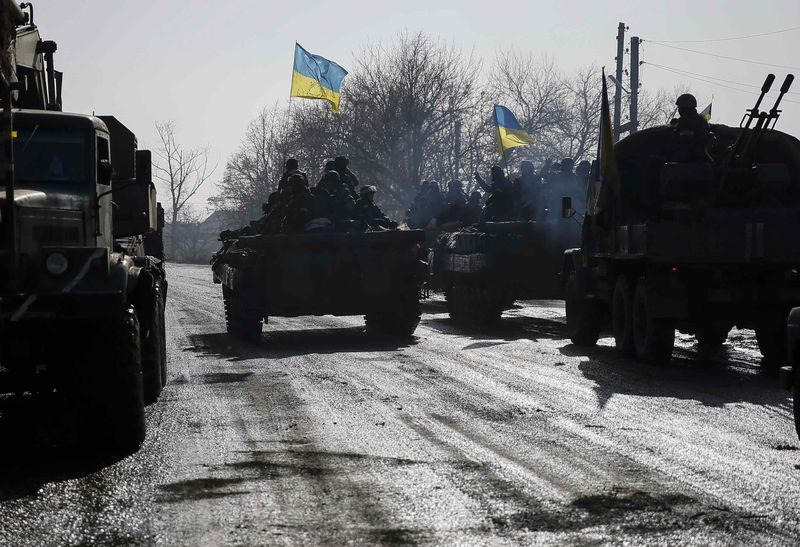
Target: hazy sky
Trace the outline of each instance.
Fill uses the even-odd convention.
[[[64,72],[64,106],[67,111],[115,115],[138,135],[141,147],[156,147],[155,121],[175,120],[180,141],[188,145],[208,145],[219,162],[218,179],[226,159],[236,148],[248,123],[263,107],[288,98],[294,42],[350,68],[354,56],[366,42],[388,40],[401,31],[422,31],[474,52],[489,65],[498,49],[509,47],[551,56],[566,72],[591,63],[613,72],[617,23],[623,20],[630,28],[628,35],[655,41],[708,40],[764,33],[800,26],[800,0],[675,0],[668,2],[615,0],[591,1],[512,1],[508,2],[413,0],[393,2],[346,0],[334,2],[251,0],[209,1],[189,0],[45,0],[35,1],[35,18],[44,38],[58,41],[57,67]],[[799,78],[777,128],[800,137],[800,34],[800,30],[742,40],[659,44],[644,42],[641,60],[707,77],[759,87],[768,71],[777,74],[776,91],[786,72],[796,72]],[[642,88],[652,91],[684,82],[697,95],[701,109],[714,95],[714,122],[737,124],[746,108],[751,107],[758,89],[726,82],[708,83],[646,64],[641,69]],[[674,46],[736,58],[797,68],[770,67],[682,51]]]

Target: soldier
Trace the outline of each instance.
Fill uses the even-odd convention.
[[[513,198],[513,191],[511,182],[507,179],[501,167],[494,165],[490,169],[491,177],[491,185],[487,184],[482,178],[478,172],[473,173],[476,181],[488,194],[490,194],[483,209],[481,217],[481,222],[492,222],[513,220],[515,210]]]
[[[405,215],[405,219],[406,223],[410,228],[415,229],[423,228],[426,224],[424,220],[425,198],[427,194],[428,181],[422,181],[408,210]]]
[[[307,177],[298,172],[291,175],[287,181],[284,199],[286,203],[281,221],[281,227],[280,231],[283,233],[293,233],[302,232],[309,221],[315,217],[315,203],[309,190]]]
[[[542,192],[542,183],[540,178],[535,172],[533,163],[529,161],[522,161],[520,167],[520,176],[515,179],[513,185],[513,193],[515,202],[518,208],[518,218],[521,220],[539,220],[543,216],[544,204]]]
[[[697,112],[697,100],[692,94],[682,94],[676,101],[679,115],[679,119],[673,119],[670,124],[675,129],[672,152],[670,159],[675,162],[711,162],[712,160],[707,151],[710,138],[710,131],[708,121]]]
[[[445,207],[438,217],[437,220],[439,226],[446,224],[455,223],[459,222],[465,213],[467,202],[467,198],[464,191],[464,186],[462,182],[458,180],[453,180],[448,185],[448,191],[445,197]]]
[[[332,222],[337,223],[352,220],[355,207],[355,202],[352,197],[348,188],[342,183],[338,171],[328,171],[323,176],[314,193],[315,205],[316,209],[319,213],[318,216],[329,218]]]
[[[349,168],[349,159],[343,156],[335,157],[334,164],[335,170],[339,175],[341,183],[349,190],[354,202],[358,200],[359,197],[356,188],[359,184],[358,180],[354,173]]]
[[[470,225],[478,223],[480,219],[482,207],[482,195],[480,191],[476,190],[471,193],[467,202],[466,208],[461,220],[464,225]]]
[[[379,230],[386,229],[397,229],[397,223],[389,219],[374,202],[374,197],[376,190],[375,186],[368,185],[360,187],[360,199],[356,205],[355,218],[361,221],[367,229]]]
[[[288,180],[292,173],[299,170],[299,166],[298,161],[294,158],[290,158],[285,161],[284,171],[279,181],[278,188],[279,191],[285,186]]]

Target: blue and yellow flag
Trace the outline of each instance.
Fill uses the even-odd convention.
[[[501,154],[510,148],[529,145],[536,142],[523,128],[509,109],[501,105],[494,105],[494,115],[498,133],[498,143]]]
[[[296,97],[327,100],[331,103],[333,112],[339,112],[340,90],[343,79],[348,73],[341,66],[318,55],[311,54],[296,43],[292,81],[290,97]]]
[[[700,116],[705,117],[706,121],[710,121],[712,113],[712,103],[709,103],[707,107],[703,109],[700,113]]]

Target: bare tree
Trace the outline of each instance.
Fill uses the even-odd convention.
[[[208,147],[188,148],[177,142],[175,135],[175,123],[171,121],[155,124],[161,142],[156,152],[157,160],[154,165],[155,171],[154,176],[166,186],[170,197],[169,212],[172,224],[177,225],[182,211],[188,202],[213,175],[216,170],[216,163],[212,168],[209,164],[209,151]],[[172,230],[170,238],[172,252],[177,248],[177,230]]]

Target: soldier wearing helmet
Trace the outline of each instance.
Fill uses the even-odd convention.
[[[360,186],[360,198],[356,205],[355,219],[361,221],[365,228],[374,230],[389,229],[393,229],[397,228],[397,223],[389,219],[383,212],[374,202],[374,196],[376,192],[376,187],[371,185]]]
[[[671,124],[675,133],[674,144],[670,160],[681,163],[688,162],[707,162],[712,161],[706,150],[710,139],[710,131],[708,121],[697,112],[697,100],[692,94],[682,94],[676,101],[679,118],[672,120]]]

